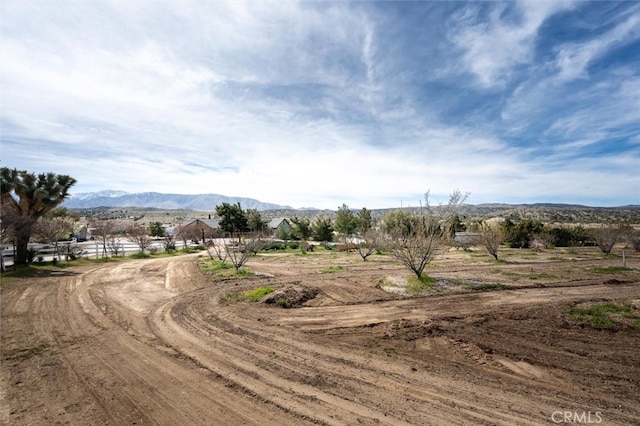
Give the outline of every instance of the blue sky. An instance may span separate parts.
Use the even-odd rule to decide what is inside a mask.
[[[561,202],[603,206],[640,204],[640,2],[580,1],[473,2],[415,1],[204,1],[200,2],[94,1],[4,1],[0,5],[1,166],[38,172],[51,171],[77,178],[73,193],[113,189],[131,192],[210,193],[247,197],[297,207],[338,208],[343,202],[354,208],[379,208],[417,205],[428,189],[436,201],[457,189],[471,194],[467,202]]]

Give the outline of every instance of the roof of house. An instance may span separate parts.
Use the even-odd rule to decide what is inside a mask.
[[[278,228],[283,221],[286,221],[288,225],[289,223],[288,219],[284,217],[279,217],[281,218],[275,218],[269,221],[268,226],[273,229]]]
[[[184,226],[188,226],[193,224],[202,223],[210,227],[211,228],[216,229],[220,226],[218,220],[214,219],[191,219],[193,220],[189,220],[182,225]]]

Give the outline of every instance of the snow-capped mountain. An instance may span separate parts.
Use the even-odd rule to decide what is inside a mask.
[[[68,200],[82,200],[84,201],[104,197],[118,197],[128,195],[129,193],[125,191],[113,190],[103,190],[103,191],[72,194],[69,196]]]
[[[172,209],[183,209],[199,211],[212,211],[216,206],[224,202],[233,204],[240,202],[243,209],[269,210],[289,208],[291,207],[270,203],[262,202],[251,198],[233,197],[216,194],[200,194],[196,195],[176,194],[169,194],[153,192],[137,193],[129,193],[122,191],[107,190],[97,192],[72,194],[64,201],[63,206],[69,208],[120,207],[130,207]]]

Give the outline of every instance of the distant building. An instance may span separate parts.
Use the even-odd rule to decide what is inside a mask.
[[[181,234],[188,239],[199,240],[203,241],[208,238],[218,238],[222,236],[218,230],[219,224],[216,219],[192,219],[182,224],[180,228],[180,234]]]
[[[275,218],[269,221],[268,226],[272,233],[277,236],[285,234],[286,235],[290,235],[292,231],[292,226],[287,218],[281,217],[283,218]]]
[[[85,225],[83,225],[79,230],[78,232],[74,234],[75,239],[80,242],[85,241],[91,239],[91,230]]]

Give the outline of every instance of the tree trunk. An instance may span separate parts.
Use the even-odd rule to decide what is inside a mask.
[[[16,257],[14,260],[15,264],[28,264],[28,245],[30,238],[30,232],[28,233],[22,233],[16,237]]]

